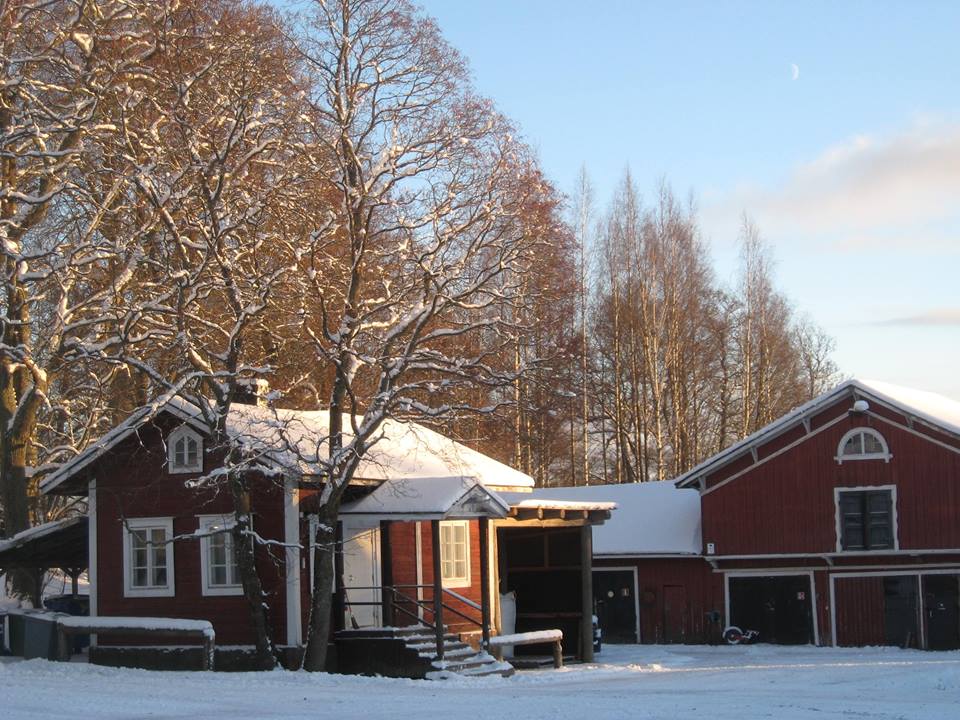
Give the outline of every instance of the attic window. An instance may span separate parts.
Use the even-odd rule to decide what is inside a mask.
[[[197,433],[185,426],[181,426],[171,433],[167,441],[168,459],[168,470],[171,474],[180,473],[202,472],[203,463],[202,458],[203,448],[201,436]]]
[[[847,432],[840,441],[836,459],[841,465],[844,461],[857,460],[881,459],[888,463],[891,457],[886,441],[880,433],[871,428],[860,427]]]

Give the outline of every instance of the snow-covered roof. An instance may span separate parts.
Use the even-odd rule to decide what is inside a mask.
[[[679,489],[671,481],[629,484],[603,485],[541,489],[519,496],[529,498],[528,502],[549,502],[551,507],[562,507],[558,503],[566,503],[572,507],[591,509],[616,509],[607,522],[593,529],[593,549],[596,556],[622,556],[676,554],[701,554],[700,495],[695,490]],[[518,494],[506,494],[505,499],[520,501]]]
[[[485,517],[505,517],[510,506],[496,493],[484,487],[473,478],[455,477],[417,478],[405,480],[387,480],[371,493],[356,501],[343,504],[340,515],[369,515],[388,516],[392,519],[427,519]]]
[[[535,485],[531,477],[430,429],[416,423],[386,419],[379,429],[376,442],[365,454],[355,475],[357,479],[378,480],[408,480],[416,478],[463,477],[474,478],[485,486],[526,488]],[[304,475],[318,474],[320,460],[326,456],[329,421],[329,412],[275,409],[251,405],[233,404],[227,422],[228,433],[249,449],[261,454],[261,462],[270,469],[297,472]],[[176,397],[160,407],[137,411],[123,423],[44,479],[40,488],[47,493],[99,458],[159,413],[168,412],[195,427],[202,428],[200,409]],[[351,433],[348,422],[344,440],[348,443]]]
[[[28,543],[79,524],[88,522],[86,516],[76,516],[46,523],[31,527],[6,539],[0,540],[0,553],[23,546]]]
[[[960,402],[935,393],[908,388],[880,381],[854,378],[841,383],[831,390],[790,411],[771,423],[706,460],[674,480],[678,486],[690,486],[701,476],[722,466],[750,449],[771,439],[791,428],[796,423],[816,413],[847,395],[851,395],[889,405],[912,416],[916,419],[953,434],[960,435]]]
[[[611,511],[617,508],[617,503],[595,500],[566,498],[562,499],[555,497],[550,489],[538,489],[531,492],[508,492],[499,494],[512,508],[525,509],[540,509],[602,511],[606,510]],[[569,487],[562,490],[569,490]]]

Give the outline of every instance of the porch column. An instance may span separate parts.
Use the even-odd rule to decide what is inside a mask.
[[[387,627],[394,627],[394,617],[393,608],[394,602],[392,549],[390,537],[391,521],[381,520],[380,526],[381,588],[382,626]]]
[[[335,596],[333,606],[333,627],[335,631],[344,630],[346,625],[345,619],[346,603],[346,595],[344,585],[343,531],[343,521],[337,521],[335,536],[334,568],[335,578]],[[311,550],[314,559],[316,556],[316,549]],[[314,572],[320,572],[319,568],[315,567]]]
[[[489,527],[489,519],[482,516],[479,520],[480,548],[481,612],[481,620],[482,640],[481,649],[485,651],[489,648],[491,616],[490,608]]]
[[[580,537],[581,541],[581,570],[582,612],[581,635],[582,659],[585,663],[594,661],[593,640],[593,625],[592,621],[593,611],[592,566],[592,525],[586,524],[581,527]]]
[[[433,590],[434,618],[437,660],[443,660],[444,652],[443,598],[441,554],[440,520],[431,520],[431,535],[432,539],[431,546],[433,573]]]

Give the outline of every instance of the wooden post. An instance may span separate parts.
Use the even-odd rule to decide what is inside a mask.
[[[72,654],[71,649],[70,637],[63,626],[56,622],[57,640],[57,660],[67,662],[70,660]]]
[[[444,647],[443,602],[441,549],[440,520],[431,520],[431,535],[432,541],[431,546],[433,573],[433,588],[434,618],[436,645],[437,659],[442,661],[444,656]]]
[[[380,548],[381,570],[381,605],[382,613],[381,622],[384,627],[394,627],[394,621],[393,604],[394,600],[393,589],[393,571],[392,552],[390,536],[391,521],[384,520],[380,522]]]
[[[78,569],[69,570],[69,574],[71,578],[71,593],[73,598],[76,598],[78,595],[78,578],[81,571]]]
[[[335,584],[335,594],[333,627],[335,631],[344,630],[346,626],[345,619],[346,606],[345,601],[344,574],[343,543],[343,524],[338,521],[336,526],[334,556]],[[315,568],[315,572],[319,572],[319,568]]]
[[[201,670],[210,671],[214,670],[215,648],[215,635],[212,631],[209,633],[205,633],[203,637],[202,658]]]
[[[553,655],[554,667],[558,669],[562,668],[563,664],[562,651],[562,641],[558,640],[553,643]]]
[[[482,516],[479,520],[480,548],[481,613],[481,624],[482,638],[481,649],[486,652],[489,646],[491,617],[490,606],[489,530],[489,519]]]
[[[592,526],[586,523],[581,529],[580,535],[581,541],[581,571],[582,601],[581,654],[583,662],[590,662],[594,661],[593,642],[593,625],[592,621],[593,611],[592,564]]]

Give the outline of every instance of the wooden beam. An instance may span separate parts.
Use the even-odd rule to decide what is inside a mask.
[[[593,625],[592,621],[593,613],[592,562],[592,527],[587,525],[582,527],[580,531],[581,545],[581,598],[582,608],[581,633],[582,659],[585,663],[594,661],[593,640]]]
[[[481,597],[481,620],[482,642],[481,649],[485,651],[489,648],[491,619],[490,604],[489,527],[489,519],[485,517],[479,518],[480,549]]]
[[[442,578],[441,547],[440,520],[431,520],[431,535],[432,541],[431,545],[433,576],[433,593],[435,637],[437,660],[443,661],[444,655],[443,597]]]
[[[391,521],[381,520],[380,525],[381,592],[382,626],[387,627],[394,627],[393,606],[394,601],[393,588],[394,583],[391,540],[390,535]]]

